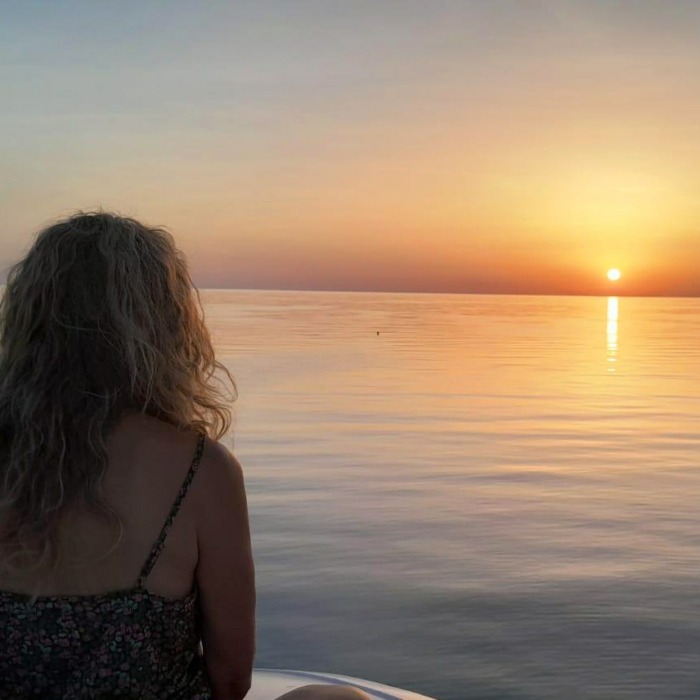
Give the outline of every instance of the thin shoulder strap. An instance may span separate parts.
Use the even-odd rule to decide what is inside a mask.
[[[149,575],[164,547],[166,539],[172,524],[179,510],[183,500],[188,490],[199,465],[204,449],[206,434],[201,432],[198,440],[196,450],[190,467],[168,516],[154,545],[142,569],[137,582],[138,588],[142,587],[146,579]]]

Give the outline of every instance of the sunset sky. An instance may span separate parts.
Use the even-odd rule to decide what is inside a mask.
[[[25,250],[38,227],[76,209],[103,207],[170,228],[190,261],[196,284],[205,287],[474,292],[700,295],[700,1],[625,0],[404,0],[48,2],[0,0],[0,266],[3,271]],[[619,282],[609,282],[605,272],[614,266],[623,272]]]

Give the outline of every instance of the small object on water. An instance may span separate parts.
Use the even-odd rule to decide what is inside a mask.
[[[273,700],[283,694],[297,688],[311,684],[330,685],[347,685],[355,687],[367,693],[372,700],[435,700],[426,696],[412,692],[357,678],[326,673],[291,670],[263,669],[254,669],[251,688],[246,696],[246,700]]]

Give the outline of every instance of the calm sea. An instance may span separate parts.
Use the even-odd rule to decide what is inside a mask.
[[[235,373],[240,395],[236,406],[235,449],[246,471],[258,576],[259,604],[258,666],[319,670],[365,677],[448,700],[663,700],[700,698],[700,300],[210,291],[203,293],[207,317],[221,358]]]

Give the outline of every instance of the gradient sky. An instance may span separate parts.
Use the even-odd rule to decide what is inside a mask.
[[[103,207],[169,227],[189,258],[196,283],[205,287],[477,292],[610,293],[605,271],[614,265],[624,272],[616,291],[633,294],[700,295],[700,3],[695,0],[480,0],[150,1],[95,2],[0,0],[0,266],[3,271],[26,249],[38,227],[75,209]]]

